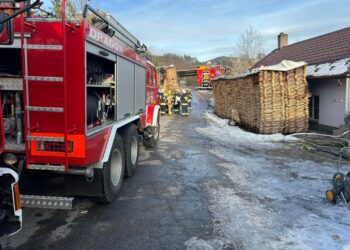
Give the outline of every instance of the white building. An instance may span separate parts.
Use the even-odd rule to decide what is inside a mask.
[[[292,44],[288,46],[288,35],[283,33],[278,36],[278,49],[273,51],[257,63],[253,68],[277,64],[283,60],[300,61],[304,61],[308,63],[307,72],[307,77],[311,94],[310,103],[310,122],[318,124],[321,128],[332,131],[345,123],[344,119],[346,115],[350,113],[350,27],[344,29]]]

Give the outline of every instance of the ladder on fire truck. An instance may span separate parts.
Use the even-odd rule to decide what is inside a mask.
[[[122,41],[129,47],[134,51],[138,51],[139,52],[147,50],[146,46],[145,45],[141,45],[140,41],[133,35],[123,26],[112,16],[108,14],[104,13],[103,14],[100,10],[96,10],[92,8],[87,4],[84,9],[83,14],[83,18],[86,18],[88,16],[88,12],[91,12],[108,25],[106,29],[112,28],[111,33],[107,35],[109,35],[112,37],[116,37],[117,39]]]
[[[36,26],[25,22],[25,18],[22,14],[21,41],[24,58],[23,56],[23,70],[25,110],[25,120],[27,121],[26,154],[26,168],[34,170],[46,170],[62,172],[68,171],[69,164],[68,159],[68,154],[67,150],[68,146],[68,142],[67,138],[70,133],[74,132],[74,129],[69,129],[67,125],[67,105],[67,56],[65,46],[66,48],[66,36],[67,28],[72,28],[66,21],[66,0],[62,0],[62,43],[56,45],[28,43],[24,35],[24,26],[30,26],[35,30]],[[63,144],[64,152],[64,164],[60,165],[50,165],[30,164],[30,150],[32,141],[41,142],[46,142],[59,143]],[[31,127],[30,119],[32,112],[37,112],[43,115],[48,113],[63,114],[63,133],[58,133],[64,135],[60,138],[54,137],[48,137],[32,136],[31,133],[39,128],[37,126]],[[29,65],[30,62],[39,59],[32,58],[33,54],[28,52],[32,50],[41,51],[51,51],[57,54],[57,58],[63,58],[63,72],[62,76],[49,76],[38,73],[37,69],[35,70],[36,74],[32,73],[33,69]],[[29,88],[33,84],[40,84],[43,86],[58,84],[63,91],[63,97],[62,104],[58,107],[48,107],[44,105],[41,105],[39,100],[35,100],[36,105],[31,105],[30,95],[32,95],[37,91],[41,91],[41,88]],[[31,93],[29,94],[29,89]]]
[[[71,25],[66,22],[66,0],[62,0],[62,18],[61,22],[62,32],[62,40],[61,44],[51,45],[53,44],[37,44],[31,40],[28,44],[29,37],[25,31],[25,25],[37,30],[35,24],[27,23],[23,13],[21,17],[21,32],[22,64],[24,103],[24,115],[26,123],[26,154],[26,168],[34,170],[46,170],[60,172],[67,172],[69,167],[68,156],[68,135],[74,132],[74,129],[68,129],[67,106],[67,67],[66,40],[67,28],[74,29]],[[50,142],[63,144],[64,152],[64,164],[59,165],[37,164],[31,164],[30,159],[31,141],[42,142]],[[33,136],[32,132],[37,130],[40,127],[31,125],[30,120],[31,114],[35,112],[44,115],[50,113],[63,115],[63,133],[59,132],[63,137],[47,137]],[[29,66],[31,62],[39,59],[33,57],[32,50],[43,52],[50,51],[57,54],[57,58],[63,58],[63,71],[61,76],[48,76],[36,69],[33,74],[33,68]],[[72,209],[74,198],[68,197],[43,196],[27,195],[21,195],[21,202],[23,207],[51,208],[60,209]],[[43,86],[59,84],[63,94],[62,106],[49,107],[40,104],[40,100],[35,100],[35,105],[31,105],[30,95],[36,94],[40,93],[40,88],[29,88],[35,84],[38,86]]]

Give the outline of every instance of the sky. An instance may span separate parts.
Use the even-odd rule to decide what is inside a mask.
[[[251,26],[262,34],[265,40],[264,52],[269,53],[277,47],[277,35],[281,32],[288,33],[290,44],[350,26],[350,0],[212,0],[99,0],[91,0],[90,4],[95,8],[99,8],[111,14],[126,28],[138,38],[141,42],[146,44],[154,54],[175,53],[181,55],[188,55],[195,56],[200,60],[205,61],[220,56],[234,56],[239,54],[236,44],[241,34]]]

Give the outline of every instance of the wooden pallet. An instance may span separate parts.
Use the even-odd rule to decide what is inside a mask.
[[[240,124],[246,128],[259,133],[265,134],[302,132],[308,130],[309,108],[309,93],[308,84],[306,80],[306,65],[289,71],[263,71],[240,78],[230,79],[220,79],[213,82],[213,89],[215,100],[215,113],[221,117],[231,119],[232,109],[236,109],[239,114]]]

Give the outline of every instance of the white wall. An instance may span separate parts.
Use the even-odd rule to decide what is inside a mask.
[[[346,107],[350,107],[349,104],[350,100],[345,99],[350,96],[350,94],[346,95],[347,91],[349,93],[350,90],[347,86],[347,79],[343,78],[344,79],[325,79],[309,80],[309,87],[312,94],[320,97],[319,114],[319,124],[334,127],[338,127],[341,125],[345,124],[344,119],[344,115],[346,112]]]

